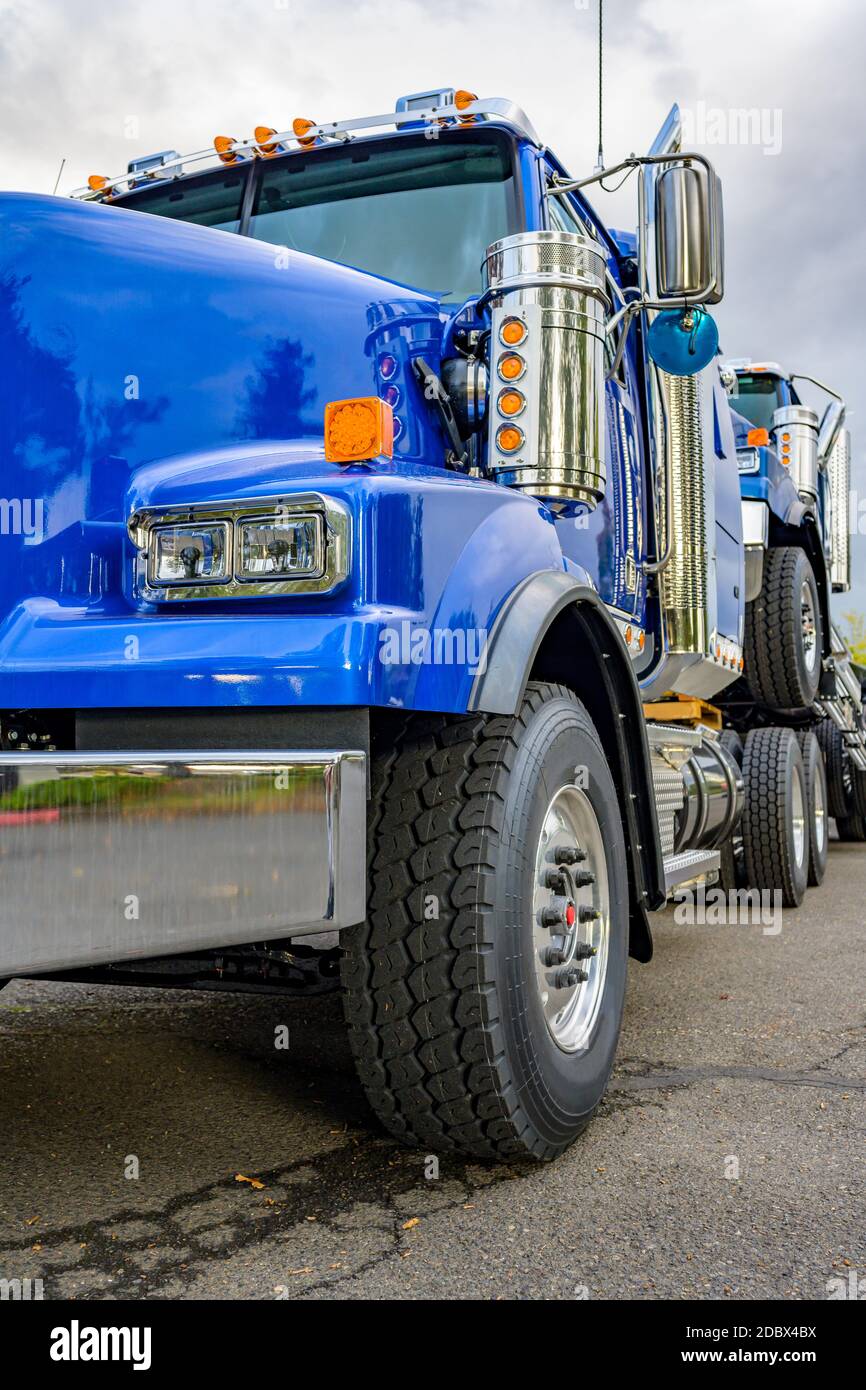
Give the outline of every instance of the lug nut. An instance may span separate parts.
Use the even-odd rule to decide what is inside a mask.
[[[573,875],[575,886],[580,887],[588,886],[594,884],[596,880],[593,872],[586,870],[577,870]]]
[[[545,966],[552,967],[562,965],[565,957],[563,951],[554,947],[548,947],[542,953],[542,961]]]
[[[560,989],[572,987],[579,983],[585,982],[588,978],[587,973],[573,966],[567,966],[558,970],[555,977],[555,987]]]
[[[582,923],[594,921],[599,919],[601,915],[600,910],[593,907],[581,906],[578,910],[578,920]]]
[[[555,893],[564,894],[566,890],[566,884],[564,876],[558,869],[548,869],[544,875],[544,886]]]
[[[571,865],[583,861],[586,857],[586,851],[575,846],[563,846],[555,848],[554,855],[554,863],[559,864]]]
[[[560,909],[550,907],[542,909],[540,916],[540,922],[543,927],[551,928],[563,924],[563,915]]]
[[[574,959],[589,959],[596,956],[598,949],[583,942],[577,942],[573,952]]]

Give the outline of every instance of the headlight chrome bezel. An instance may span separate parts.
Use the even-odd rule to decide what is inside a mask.
[[[153,603],[210,601],[240,598],[266,598],[331,593],[347,580],[351,564],[351,519],[349,509],[338,500],[317,492],[202,504],[138,509],[128,520],[128,533],[136,549],[135,586],[137,598]],[[317,524],[315,563],[313,570],[272,578],[259,578],[242,573],[243,527],[247,525],[315,520]],[[225,576],[210,578],[158,579],[154,566],[157,536],[172,527],[214,527],[222,525],[226,527]]]

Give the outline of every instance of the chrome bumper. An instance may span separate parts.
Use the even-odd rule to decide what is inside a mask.
[[[5,977],[328,931],[361,921],[365,913],[366,755],[356,751],[185,752],[0,754],[0,976]]]

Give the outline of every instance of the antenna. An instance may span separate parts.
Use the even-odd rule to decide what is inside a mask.
[[[604,0],[598,0],[598,146],[597,161],[595,172],[600,172],[604,167],[603,143],[602,134],[603,112],[603,10]]]
[[[52,196],[56,194],[66,161],[65,156],[61,161],[60,167],[52,192]]]

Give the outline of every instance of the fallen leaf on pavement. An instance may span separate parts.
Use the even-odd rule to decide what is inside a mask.
[[[257,1179],[248,1177],[239,1173],[235,1173],[235,1181],[241,1183],[247,1183],[256,1190],[260,1190],[266,1187],[264,1183]]]

